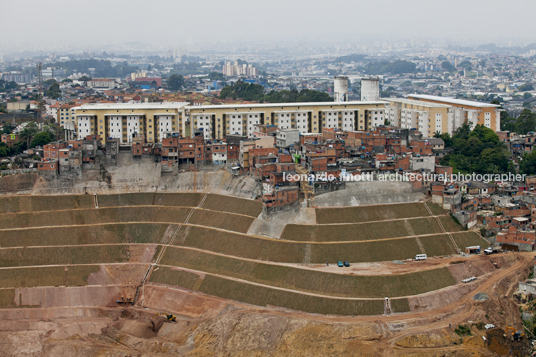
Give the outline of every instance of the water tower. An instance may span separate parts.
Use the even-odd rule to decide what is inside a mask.
[[[361,79],[361,101],[375,101],[379,100],[380,95],[379,86],[379,79],[380,78],[376,77],[366,79],[366,78]]]
[[[334,101],[337,102],[344,102],[348,101],[348,76],[339,75],[334,77]]]

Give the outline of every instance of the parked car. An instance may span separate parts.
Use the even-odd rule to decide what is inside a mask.
[[[343,267],[344,266],[342,261],[338,261],[337,265],[338,263],[338,267]]]
[[[350,267],[350,263],[346,261],[344,263],[345,268],[346,267]]]
[[[467,278],[462,280],[463,283],[468,283],[477,279],[475,276],[471,276],[473,277]]]

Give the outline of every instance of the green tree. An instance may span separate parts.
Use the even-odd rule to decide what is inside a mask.
[[[6,82],[5,87],[6,90],[10,90],[17,89],[19,88],[18,84],[14,81],[9,81],[11,82]]]
[[[175,74],[172,74],[167,80],[167,87],[171,90],[179,90],[183,87],[184,87],[185,82],[183,76]]]
[[[52,99],[59,99],[62,95],[62,93],[60,87],[58,83],[54,81],[45,94],[46,96]]]
[[[448,61],[444,61],[441,63],[441,67],[445,70],[451,72],[455,71],[457,69]]]
[[[30,142],[33,137],[35,136],[38,131],[37,125],[33,122],[30,122],[21,130],[20,135],[20,140],[26,142],[26,147],[29,147]]]
[[[534,90],[534,86],[533,85],[529,83],[526,83],[518,87],[519,91],[525,92],[526,91],[530,91]]]
[[[5,125],[4,123],[2,130],[2,134],[11,134],[15,126],[10,123],[6,123]]]
[[[218,80],[223,81],[227,78],[221,73],[219,72],[212,72],[208,75],[208,79],[213,80]]]
[[[401,60],[397,60],[393,62],[383,61],[370,62],[362,69],[367,74],[376,75],[391,74],[395,74],[416,73],[416,64],[412,62]]]
[[[531,112],[530,109],[524,109],[516,120],[515,125],[515,132],[522,134],[527,134],[525,133],[536,131],[536,114]]]
[[[470,61],[466,60],[465,60],[458,64],[458,68],[462,68],[467,70],[471,70],[472,69],[472,65]]]
[[[49,131],[45,131],[38,133],[32,138],[30,148],[33,148],[37,146],[42,146],[54,141],[54,135]]]
[[[448,136],[442,137],[445,142],[445,146],[454,149],[453,153],[445,156],[441,161],[441,165],[447,165],[453,167],[454,172],[467,174],[473,172],[482,174],[491,173],[489,174],[508,172],[512,169],[508,159],[509,153],[504,143],[500,142],[498,135],[492,130],[482,125],[477,125],[472,132],[466,123],[457,130],[454,136],[449,140]]]
[[[532,150],[531,152],[524,154],[520,163],[520,172],[527,175],[535,175],[536,173],[536,150]]]
[[[0,143],[0,157],[3,157],[8,156],[8,148],[5,143]]]

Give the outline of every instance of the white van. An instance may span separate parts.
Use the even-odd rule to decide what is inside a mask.
[[[416,262],[417,261],[422,260],[427,260],[427,255],[425,254],[417,254],[415,257]]]

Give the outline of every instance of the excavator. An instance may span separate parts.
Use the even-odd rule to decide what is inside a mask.
[[[176,322],[176,316],[171,314],[163,313],[157,313],[153,318],[157,316],[165,316],[167,318],[167,322]]]
[[[524,338],[524,333],[521,331],[517,330],[513,327],[509,326],[506,326],[505,329],[505,337],[511,336],[510,337],[512,341],[520,341],[523,336]]]

